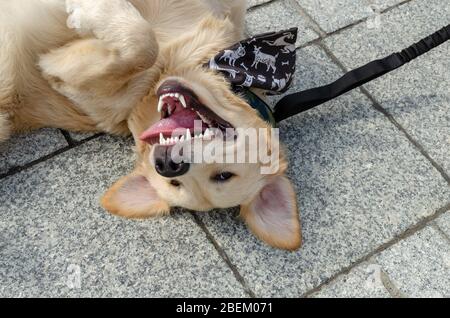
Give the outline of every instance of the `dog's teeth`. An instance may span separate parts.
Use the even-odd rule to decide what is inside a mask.
[[[184,108],[187,108],[187,105],[184,95],[180,95],[178,98],[180,102]]]
[[[165,141],[164,137],[162,133],[160,133],[160,144],[163,144],[164,140]]]
[[[204,134],[204,137],[209,138],[213,136],[213,132],[209,129],[207,129]]]
[[[185,141],[185,136],[183,136],[185,135],[181,136],[179,140],[181,144],[182,143]]]
[[[179,141],[179,137],[177,137],[174,139],[174,143],[178,143]]]
[[[186,136],[186,140],[188,140],[188,141],[192,139],[191,133],[189,128],[188,130],[187,128]]]
[[[159,101],[158,106],[158,111],[160,114],[162,110],[164,105],[164,96],[162,96]]]

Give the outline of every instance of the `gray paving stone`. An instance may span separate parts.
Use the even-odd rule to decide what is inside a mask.
[[[304,19],[299,14],[294,6],[289,1],[283,0],[285,1],[276,1],[255,9],[248,13],[246,21],[247,27],[247,32],[250,35],[254,35],[274,31],[278,31],[295,27],[299,27],[299,34],[297,44],[298,46],[318,38],[318,36],[307,24]]]
[[[296,187],[302,218],[304,238],[304,247],[294,254],[273,249],[260,242],[250,234],[243,224],[230,213],[213,213],[203,216],[204,221],[226,251],[233,262],[258,296],[298,296],[312,289],[368,253],[448,203],[450,196],[450,189],[442,177],[383,115],[373,110],[369,101],[361,94],[355,91],[325,105],[289,120],[281,125],[281,136],[287,147],[291,164],[289,173]],[[299,51],[299,66],[294,91],[324,84],[340,75],[339,69],[317,47],[309,47]]]
[[[450,174],[450,92],[448,88],[450,84],[450,79],[448,71],[450,67],[450,43],[447,43],[396,71],[365,86],[368,90],[395,118],[425,149],[446,171]],[[439,29],[449,23],[450,9],[450,2],[437,0],[424,1],[416,0],[393,10],[383,15],[380,29],[369,29],[363,25],[353,27],[327,39],[325,43],[348,69],[351,69],[404,48]]]
[[[367,26],[368,24],[377,22],[377,18],[383,10],[405,1],[406,0],[360,0],[356,1],[352,0],[296,0],[309,14],[319,25],[325,32],[329,33],[337,30],[363,19],[369,18]]]
[[[6,173],[11,169],[15,167],[19,167],[50,154],[59,149],[66,147],[68,145],[64,137],[58,130],[52,129],[44,129],[30,133],[17,135],[6,142],[0,144],[0,174]]]
[[[450,238],[450,212],[447,212],[439,218],[438,219],[436,222],[440,229]]]
[[[0,181],[0,245],[0,296],[77,297],[129,297],[133,296],[148,297],[178,296],[185,297],[216,296],[245,296],[240,285],[189,214],[176,214],[171,217],[142,221],[125,220],[111,216],[100,208],[98,200],[111,183],[131,169],[133,161],[130,142],[108,137],[102,137],[20,173]],[[82,279],[78,283],[78,273]]]
[[[338,277],[336,280],[325,286],[318,292],[310,296],[313,298],[390,298],[391,296],[384,286],[382,281],[381,268],[378,264],[364,263],[352,269],[349,273]]]
[[[377,263],[381,265],[384,271],[391,279],[397,288],[408,297],[450,297],[450,245],[440,233],[431,227],[426,227],[425,229],[417,233],[405,240],[400,242],[376,257]]]

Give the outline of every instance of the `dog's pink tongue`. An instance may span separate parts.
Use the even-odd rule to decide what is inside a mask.
[[[159,139],[161,133],[166,137],[170,137],[173,131],[177,129],[189,129],[193,132],[195,121],[198,118],[196,112],[188,109],[184,109],[173,114],[169,117],[161,120],[152,126],[142,134],[141,139],[145,141],[157,138]]]

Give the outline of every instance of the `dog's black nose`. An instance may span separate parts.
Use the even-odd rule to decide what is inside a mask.
[[[177,163],[172,159],[171,154],[171,147],[160,146],[155,149],[154,159],[155,157],[155,166],[157,173],[164,177],[169,178],[173,178],[178,177],[184,175],[188,172],[190,168],[190,164],[182,162],[181,163]]]

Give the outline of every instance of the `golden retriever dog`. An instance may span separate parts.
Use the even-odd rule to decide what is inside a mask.
[[[40,0],[0,1],[0,141],[6,141],[11,134],[46,127],[52,127],[81,132],[102,132],[120,135],[134,135],[138,159],[134,172],[118,181],[104,196],[101,204],[113,214],[131,218],[146,218],[169,213],[172,207],[181,207],[197,211],[203,211],[240,206],[241,216],[255,235],[274,247],[290,250],[298,249],[302,243],[296,196],[292,185],[285,175],[287,164],[282,150],[277,157],[277,169],[269,174],[261,174],[262,163],[176,163],[169,154],[169,149],[176,144],[198,141],[205,145],[218,139],[215,134],[209,139],[213,128],[222,132],[229,128],[249,128],[270,130],[270,125],[264,121],[243,97],[233,91],[223,75],[203,66],[216,54],[243,39],[244,19],[247,1],[235,0]],[[194,121],[200,121],[207,128],[197,135],[192,129]],[[259,135],[265,144],[271,144],[272,133]],[[177,138],[170,138],[175,128],[185,129]]]

